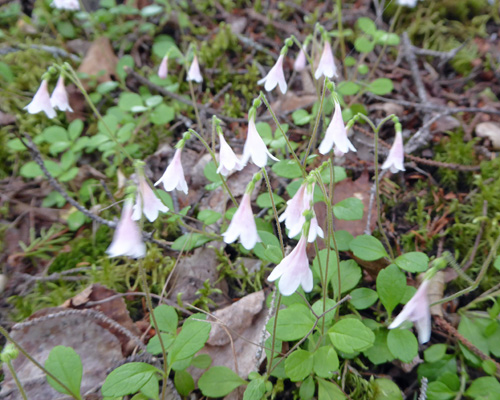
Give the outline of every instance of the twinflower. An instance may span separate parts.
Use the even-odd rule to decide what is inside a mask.
[[[393,144],[389,152],[389,154],[386,160],[383,164],[381,168],[383,169],[387,169],[389,168],[392,173],[396,173],[398,171],[405,171],[404,164],[404,150],[402,134],[400,129],[396,129],[396,136]]]
[[[317,80],[323,75],[328,78],[332,78],[338,76],[336,67],[331,47],[329,41],[325,40],[322,54],[317,68],[314,75]]]
[[[278,84],[282,93],[285,94],[287,90],[287,85],[284,74],[283,68],[284,54],[282,53],[279,57],[275,65],[271,69],[265,77],[257,82],[259,85],[264,83],[264,87],[266,91],[272,91]]]
[[[189,81],[194,81],[200,83],[203,81],[203,77],[202,77],[199,64],[198,59],[196,55],[194,55],[194,57],[190,67],[187,74],[186,80]]]
[[[393,329],[398,327],[405,321],[410,321],[415,323],[418,333],[419,343],[424,344],[430,340],[431,332],[431,316],[428,297],[428,292],[429,280],[424,280],[412,298],[409,300],[400,313],[389,326],[388,329]]]
[[[250,110],[247,138],[244,146],[242,159],[241,161],[245,166],[251,157],[253,163],[262,168],[266,166],[268,157],[276,161],[280,161],[270,153],[267,148],[263,140],[259,134],[256,127],[255,122],[255,111],[252,109]]]
[[[309,267],[309,263],[306,251],[307,241],[307,237],[305,233],[303,233],[296,247],[276,266],[268,277],[268,281],[274,281],[280,278],[278,285],[280,293],[284,296],[288,296],[294,293],[298,288],[300,284],[305,292],[310,292],[313,287],[313,275],[311,270]]]
[[[50,97],[48,90],[48,83],[46,79],[44,79],[41,84],[39,88],[35,94],[31,102],[24,108],[31,114],[35,114],[44,111],[47,117],[52,119],[56,116],[56,112],[51,104]]]
[[[235,213],[227,230],[222,235],[226,243],[232,243],[239,238],[241,243],[245,249],[249,250],[253,248],[260,239],[258,235],[256,225],[253,214],[250,201],[251,190],[247,188],[247,192],[243,196],[240,205]]]
[[[140,175],[138,179],[138,184],[135,203],[133,209],[132,220],[140,220],[142,212],[150,222],[154,222],[157,218],[160,212],[167,213],[169,208],[163,204],[161,200],[156,195],[147,182],[144,176]]]
[[[322,154],[327,154],[335,144],[335,149],[339,152],[346,153],[350,150],[356,152],[355,148],[347,137],[347,133],[343,119],[339,102],[335,100],[335,108],[333,116],[322,141],[319,147],[319,152]]]
[[[162,60],[159,67],[158,72],[158,77],[165,80],[168,74],[168,57],[169,56],[165,55]]]
[[[174,156],[161,178],[155,183],[155,187],[161,183],[162,183],[165,190],[168,191],[172,191],[175,189],[182,191],[186,194],[188,193],[188,189],[181,161],[181,157],[182,147],[176,149]]]
[[[67,111],[74,112],[69,103],[68,95],[64,85],[64,79],[63,75],[60,75],[57,82],[55,89],[54,89],[50,98],[50,104],[54,109],[58,109],[62,111]]]
[[[219,133],[220,146],[219,161],[219,166],[216,173],[220,173],[224,176],[227,176],[231,171],[236,170],[240,170],[245,166],[237,157],[225,139],[222,133]]]
[[[112,242],[106,251],[106,252],[110,257],[127,256],[134,258],[141,258],[145,256],[146,252],[146,247],[143,241],[140,229],[136,222],[132,218],[132,204],[130,200],[127,200],[124,205],[120,221],[119,221],[114,234]]]
[[[294,63],[294,70],[299,71],[297,72],[303,71],[306,67],[307,61],[305,51],[307,46],[303,46],[305,47],[301,48]]]
[[[51,4],[52,7],[57,9],[75,11],[80,9],[80,5],[78,0],[54,0]]]

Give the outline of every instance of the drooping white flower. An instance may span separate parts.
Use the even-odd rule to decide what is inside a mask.
[[[257,130],[255,123],[255,115],[252,115],[249,119],[247,138],[244,146],[242,159],[241,162],[245,166],[251,157],[253,163],[262,169],[267,163],[267,156],[276,161],[280,161],[270,153],[267,148],[263,140]]]
[[[142,212],[150,222],[154,222],[157,218],[160,212],[166,213],[169,209],[156,195],[143,176],[139,176],[138,180],[138,184],[135,205],[134,203],[132,219],[135,220],[140,220]]]
[[[418,0],[396,0],[396,4],[409,7],[414,8],[418,2]]]
[[[301,231],[306,221],[304,214],[305,211],[310,210],[314,213],[313,205],[312,204],[314,189],[314,184],[309,184],[305,181],[296,193],[291,199],[287,201],[287,207],[278,220],[281,222],[285,221],[285,227],[289,230],[288,235],[291,238],[297,236]],[[324,237],[323,231],[319,225],[315,216],[311,219],[308,237],[308,242],[313,242],[317,236]]]
[[[112,242],[106,251],[106,252],[110,257],[125,256],[136,258],[141,258],[145,256],[146,252],[146,247],[143,241],[140,229],[136,222],[132,218],[132,202],[129,200],[125,202],[122,212],[121,218],[115,230]]]
[[[41,84],[39,88],[35,94],[31,102],[24,108],[31,114],[35,114],[44,111],[48,118],[52,119],[56,116],[56,112],[51,104],[50,97],[48,90],[48,82],[44,79]]]
[[[53,0],[51,4],[51,7],[63,10],[66,10],[75,11],[80,9],[80,5],[78,0]]]
[[[274,89],[278,84],[282,93],[285,94],[287,90],[287,85],[284,74],[283,67],[284,55],[281,53],[275,65],[271,69],[266,76],[257,82],[259,85],[264,83],[265,90],[270,91]]]
[[[158,70],[158,74],[159,78],[163,79],[167,79],[166,78],[168,74],[168,56],[164,56],[161,62]]]
[[[422,345],[430,340],[431,332],[431,316],[428,295],[429,280],[425,280],[420,286],[414,295],[404,307],[400,313],[389,326],[388,329],[393,329],[398,327],[405,321],[412,321],[417,327],[419,341]]]
[[[315,79],[319,79],[323,75],[328,78],[332,78],[338,76],[336,67],[331,47],[329,42],[325,40],[323,51],[317,68],[315,72]]]
[[[307,60],[305,52],[306,48],[305,46],[301,48],[294,63],[294,70],[298,71],[298,72],[302,71],[306,68]]]
[[[274,281],[280,278],[278,285],[280,293],[284,296],[292,295],[298,288],[300,284],[305,292],[310,292],[313,287],[313,275],[311,270],[309,267],[309,263],[306,251],[307,242],[306,237],[302,235],[296,247],[276,266],[268,277],[268,281]]]
[[[69,103],[68,95],[64,85],[64,76],[60,75],[57,82],[55,89],[54,89],[50,98],[50,104],[54,109],[58,109],[62,111],[67,111],[74,112]]]
[[[335,102],[335,108],[333,116],[325,134],[325,136],[321,143],[319,147],[319,152],[322,154],[327,154],[332,148],[335,144],[335,149],[343,153],[347,153],[349,150],[356,152],[355,148],[350,141],[347,136],[347,132],[345,126],[342,116],[340,105],[338,102]]]
[[[405,171],[404,164],[404,148],[402,134],[400,131],[396,131],[396,136],[393,144],[389,152],[389,154],[386,160],[383,164],[381,168],[383,169],[387,169],[389,168],[392,173],[396,173],[398,171]]]
[[[203,77],[202,77],[198,60],[196,55],[195,55],[192,62],[187,74],[186,80],[189,81],[194,81],[200,83],[203,81]]]
[[[163,183],[165,191],[172,191],[175,189],[182,191],[186,194],[188,193],[188,187],[186,182],[182,165],[181,160],[181,153],[182,149],[178,148],[180,149],[176,149],[174,156],[170,164],[169,164],[161,178],[155,183],[155,187],[161,183]]]
[[[219,166],[216,173],[220,173],[224,176],[227,176],[231,171],[236,170],[240,170],[245,166],[237,157],[221,133],[219,133],[220,146],[219,159]]]
[[[256,243],[261,241],[258,235],[256,225],[253,214],[250,201],[250,193],[245,193],[237,210],[234,215],[228,228],[222,235],[226,243],[233,243],[238,238],[245,249],[250,250],[256,245]]]

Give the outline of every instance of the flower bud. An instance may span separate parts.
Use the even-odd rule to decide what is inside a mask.
[[[17,348],[12,343],[8,343],[4,348],[1,354],[0,355],[0,360],[5,363],[9,362],[17,358],[19,354],[19,352]]]

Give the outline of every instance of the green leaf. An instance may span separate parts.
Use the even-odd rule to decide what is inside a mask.
[[[68,216],[67,221],[68,226],[71,231],[75,231],[79,229],[85,222],[86,218],[84,214],[83,213],[79,211],[75,211]]]
[[[354,43],[355,48],[358,52],[363,53],[368,53],[373,51],[374,47],[374,43],[370,40],[367,38],[363,36],[361,36],[356,39]]]
[[[343,400],[347,398],[342,391],[338,386],[331,382],[325,380],[321,378],[317,378],[318,388],[318,400]]]
[[[446,353],[447,347],[447,345],[443,343],[439,343],[441,344],[436,344],[431,346],[424,351],[424,357],[425,361],[431,363],[436,362],[442,359]]]
[[[429,400],[449,400],[455,397],[456,393],[450,389],[447,385],[442,382],[438,381],[428,383],[427,393]]]
[[[177,390],[182,396],[188,396],[195,388],[195,384],[192,376],[186,371],[176,371],[174,378],[174,383]]]
[[[161,60],[169,51],[169,58],[172,59],[179,58],[183,59],[183,55],[176,45],[174,40],[171,36],[165,35],[160,35],[155,38],[153,46],[153,53]],[[181,15],[178,16],[181,17]]]
[[[119,82],[113,81],[108,81],[100,84],[98,86],[96,90],[97,90],[97,92],[103,95],[110,92],[114,90],[119,86]]]
[[[268,192],[264,192],[266,193],[262,193],[257,197],[256,201],[257,205],[261,208],[270,208],[272,207],[271,198]],[[285,202],[283,198],[277,194],[273,193],[273,198],[275,205],[277,205]]]
[[[500,383],[496,378],[492,377],[482,377],[475,380],[467,390],[465,393],[467,396],[471,397],[476,400],[498,400],[500,391]]]
[[[157,107],[153,110],[149,118],[152,123],[156,125],[164,125],[169,123],[173,121],[175,117],[175,112],[174,108],[170,107],[163,103]]]
[[[333,212],[336,218],[349,221],[354,220],[358,220],[362,219],[363,215],[364,206],[361,200],[355,197],[351,197],[343,200],[339,202],[333,206]]]
[[[74,26],[68,21],[58,21],[56,24],[57,29],[62,36],[67,39],[72,39],[74,38],[76,34]]]
[[[125,65],[126,66],[133,68],[135,64],[134,61],[133,57],[127,54],[127,55],[122,56],[119,60],[116,67],[116,72],[119,78],[123,80],[127,75],[127,74],[124,69]]]
[[[314,397],[315,391],[315,384],[312,376],[310,376],[306,378],[304,382],[300,385],[299,394],[301,400],[310,400]]]
[[[44,175],[41,169],[36,162],[32,161],[29,161],[21,167],[20,172],[21,176],[25,177],[26,178],[33,178]]]
[[[55,346],[50,352],[45,364],[45,368],[63,383],[70,391],[70,393],[58,383],[48,376],[47,375],[47,380],[51,387],[60,393],[74,396],[81,398],[80,393],[80,389],[83,372],[83,368],[80,356],[75,351],[73,348],[64,346]]]
[[[145,395],[148,399],[159,400],[159,382],[158,378],[156,374],[153,374],[150,379],[146,382],[146,384],[141,387],[140,392]]]
[[[218,221],[222,216],[223,215],[219,213],[209,209],[206,209],[199,212],[197,218],[201,221],[206,225],[210,225]]]
[[[458,332],[460,333],[480,350],[485,354],[489,354],[489,348],[487,338],[484,336],[479,323],[479,319],[471,318],[467,317],[466,315],[462,315],[460,321],[458,328]],[[460,348],[466,358],[474,364],[480,366],[480,361],[478,357],[467,348],[460,343]]]
[[[185,359],[191,357],[203,347],[208,339],[210,333],[211,327],[210,323],[198,321],[193,321],[188,324],[185,323],[181,331],[176,338],[173,344],[169,350],[168,359],[169,365],[176,361]]]
[[[367,288],[359,288],[354,290],[350,292],[351,298],[350,302],[357,310],[362,310],[367,308],[373,305],[378,299],[378,295],[374,290]]]
[[[344,260],[340,262],[340,274],[341,292],[344,293],[348,292],[352,289],[357,286],[357,285],[361,279],[362,275],[361,269],[358,265],[354,260],[350,259],[351,260]],[[334,264],[333,269],[332,279],[332,284],[335,295],[339,294],[338,293],[339,286],[338,282],[339,278],[336,266]]]
[[[371,19],[367,17],[362,17],[357,20],[357,25],[363,32],[367,34],[372,35],[377,31],[377,28],[375,22]]]
[[[283,254],[280,247],[272,245],[267,245],[264,251],[264,253],[265,257],[273,263],[275,264],[279,264],[282,260],[283,258]]]
[[[396,34],[394,33],[390,33],[378,30],[375,34],[375,40],[377,44],[393,46],[395,46],[399,45],[400,41],[400,37]]]
[[[15,79],[14,74],[13,74],[11,69],[8,64],[4,63],[5,62],[0,62],[0,76],[7,82],[13,82]]]
[[[350,243],[350,248],[353,252],[355,256],[363,260],[368,261],[374,261],[384,257],[388,256],[386,251],[384,247],[380,241],[374,237],[370,235],[365,235],[356,236]]]
[[[346,318],[339,321],[331,327],[328,331],[329,336],[333,345],[339,350],[348,354],[366,350],[372,346],[375,340],[375,334],[360,321],[353,318]]]
[[[162,304],[155,308],[153,312],[160,331],[175,334],[177,329],[178,321],[178,316],[176,311],[174,307]],[[152,326],[154,326],[152,318],[150,318]]]
[[[214,238],[198,233],[187,233],[177,238],[172,244],[172,249],[179,251],[183,249],[185,251],[189,251],[195,248],[199,247],[208,242],[214,240]]]
[[[374,393],[373,400],[403,400],[402,396],[401,391],[397,385],[393,381],[383,378],[373,380],[372,385],[373,390],[374,388]]]
[[[431,381],[439,379],[442,376],[447,373],[457,374],[457,364],[455,356],[451,355],[445,355],[442,360],[432,363],[424,362],[418,366],[418,380],[420,381],[423,377],[427,377]]]
[[[302,170],[297,164],[295,160],[282,160],[275,163],[272,167],[272,171],[278,175],[278,176],[283,177],[288,179],[292,179],[297,178],[302,176]]]
[[[289,307],[279,311],[276,331],[276,338],[280,340],[287,341],[299,340],[305,336],[310,331],[314,324],[314,318],[310,310],[305,306],[301,304],[294,304]],[[273,332],[273,326],[275,317],[272,317],[269,321],[266,328],[269,332]]]
[[[143,101],[141,96],[135,93],[123,92],[125,93],[122,93],[119,99],[118,106],[121,110],[126,111],[131,111],[133,107],[137,106],[141,106],[143,105]]]
[[[295,110],[292,114],[292,117],[294,124],[301,126],[302,125],[308,124],[313,118],[313,116],[309,114],[306,110],[302,109],[297,109],[299,110]]]
[[[209,368],[212,362],[212,358],[207,354],[201,354],[195,357],[194,357],[191,363],[191,366],[201,369],[205,369]]]
[[[350,250],[350,242],[354,239],[353,235],[349,232],[345,230],[340,230],[333,233],[336,241],[337,247],[339,251],[346,251]],[[331,248],[334,249],[333,239],[331,242]]]
[[[62,182],[67,182],[72,180],[78,175],[79,169],[78,167],[73,167],[71,168],[60,175],[59,176],[59,180]]]
[[[10,150],[19,151],[24,151],[26,148],[22,142],[19,138],[14,138],[16,139],[12,139],[7,142],[7,146]]]
[[[218,183],[222,183],[220,175],[215,171],[217,171],[217,167],[215,165],[213,161],[209,161],[206,165],[204,169],[204,174],[207,179],[211,182]]]
[[[406,290],[406,278],[403,272],[395,265],[391,264],[379,272],[376,281],[376,287],[379,298],[390,316],[395,307],[401,302]]]
[[[323,378],[329,379],[333,377],[333,372],[338,370],[339,366],[339,360],[336,351],[330,346],[323,346],[314,351],[313,366],[313,370],[316,375]]]
[[[264,377],[260,377],[250,381],[245,391],[243,396],[243,400],[259,400],[263,399],[264,395],[266,392],[266,383]]]
[[[296,382],[301,381],[307,377],[311,373],[313,366],[313,354],[305,350],[299,349],[292,353],[286,358],[285,363],[285,372],[287,376],[292,382]]]
[[[426,254],[419,252],[410,252],[404,254],[400,256],[395,259],[395,263],[398,267],[402,269],[414,273],[427,271],[429,263],[429,258]]]
[[[498,256],[497,256],[493,264],[494,268],[496,268],[499,272],[500,270],[500,255]]]
[[[68,142],[70,139],[68,134],[66,130],[63,128],[59,126],[51,126],[43,130],[41,135],[46,142],[52,144],[60,142]]]
[[[343,96],[347,96],[354,95],[359,92],[360,88],[361,88],[360,85],[350,81],[343,81],[338,85],[337,89],[338,93],[342,94]]]
[[[327,312],[323,318],[325,318],[325,321],[329,326],[333,320],[335,316],[335,309],[331,308],[335,307],[336,301],[330,298],[326,298],[325,305],[325,311],[329,310],[328,309],[333,309],[331,310],[332,311]],[[312,306],[313,311],[318,315],[324,314],[323,313],[323,299],[318,299]]]
[[[278,255],[275,248],[280,248],[280,244],[278,238],[273,234],[266,231],[258,230],[258,234],[262,242],[257,243],[253,250],[254,254],[260,259],[265,261],[274,263],[277,259]],[[271,249],[267,249],[271,247]]]
[[[136,393],[157,373],[162,372],[150,364],[139,362],[134,362],[125,364],[112,371],[107,377],[101,389],[103,396],[108,397],[118,397]]]
[[[394,358],[387,345],[387,337],[388,333],[387,329],[380,328],[375,331],[375,340],[374,345],[364,352],[364,354],[373,364],[378,365],[388,362],[393,360]]]
[[[418,342],[416,338],[412,332],[408,330],[402,329],[393,329],[388,332],[387,343],[388,347],[393,356],[406,363],[410,363],[417,356],[418,352]]]
[[[377,95],[385,95],[391,92],[392,92],[393,88],[394,88],[392,80],[391,80],[387,78],[380,78],[375,80],[368,85],[367,90]]]
[[[202,375],[198,381],[198,385],[203,395],[210,397],[224,397],[238,387],[246,383],[247,382],[230,369],[224,366],[217,366],[211,368]]]
[[[70,123],[67,130],[68,134],[70,140],[75,141],[81,134],[83,130],[84,125],[82,120],[78,119],[76,119]]]
[[[147,351],[153,355],[157,355],[162,353],[162,350],[158,335],[157,333],[156,335],[152,337],[149,341],[147,345]],[[170,333],[160,332],[161,337],[163,342],[163,344],[166,350],[171,346],[174,341],[175,337],[174,335]]]

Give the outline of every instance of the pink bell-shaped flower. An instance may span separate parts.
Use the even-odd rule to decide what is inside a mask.
[[[181,160],[181,153],[182,149],[180,148],[176,150],[174,156],[170,164],[169,164],[161,178],[155,183],[155,187],[161,183],[162,183],[166,191],[172,191],[175,189],[182,191],[186,194],[188,193],[188,187],[186,182],[182,165]]]
[[[233,243],[238,238],[245,249],[250,250],[260,241],[257,231],[256,225],[253,214],[250,201],[250,193],[245,193],[237,210],[234,215],[228,228],[222,235],[226,243]]]
[[[69,103],[68,95],[64,85],[64,76],[60,75],[57,82],[55,89],[54,89],[50,98],[50,102],[51,106],[55,109],[59,109],[61,111],[67,111],[74,112]]]
[[[331,47],[329,42],[325,40],[322,54],[317,68],[315,72],[315,79],[319,79],[323,75],[328,78],[338,77],[337,71],[332,51]]]
[[[307,60],[305,52],[306,47],[304,46],[305,47],[301,48],[294,63],[294,70],[298,72],[302,71],[306,68]]]
[[[392,173],[396,173],[398,171],[405,171],[404,164],[404,151],[403,140],[401,131],[397,130],[395,139],[393,144],[389,152],[389,154],[386,160],[383,164],[381,168],[383,169],[387,169],[389,168]]]
[[[300,284],[305,292],[310,292],[313,287],[313,275],[311,270],[309,267],[309,263],[306,251],[307,242],[306,238],[303,234],[295,248],[276,266],[268,277],[268,281],[274,281],[280,278],[278,285],[278,289],[283,296],[288,296],[293,294],[298,288]]]
[[[225,139],[223,134],[219,133],[220,146],[219,161],[219,166],[216,173],[220,173],[224,176],[227,176],[231,171],[236,170],[240,170],[245,166],[241,162],[237,157]]]
[[[158,77],[165,80],[168,74],[168,56],[164,56],[160,64],[158,71]]]
[[[160,212],[166,213],[169,209],[156,195],[143,176],[139,176],[138,180],[138,184],[136,197],[136,201],[134,205],[132,219],[138,221],[141,217],[142,212],[150,222],[154,222],[157,218]]]
[[[335,149],[343,153],[347,153],[349,150],[356,152],[355,148],[350,141],[347,136],[347,132],[345,126],[342,116],[340,105],[336,100],[335,105],[335,110],[331,121],[328,127],[324,137],[319,147],[319,152],[322,154],[327,154],[332,148],[335,144]]]
[[[419,343],[424,344],[430,340],[431,332],[431,316],[428,295],[429,280],[425,280],[420,286],[412,298],[409,300],[400,313],[389,326],[388,329],[393,329],[398,327],[405,321],[410,321],[415,323],[418,333]]]
[[[48,118],[52,119],[56,116],[56,112],[51,104],[50,97],[48,90],[48,82],[44,79],[41,84],[39,88],[35,94],[31,102],[24,108],[31,114],[35,114],[44,111]]]
[[[282,93],[285,94],[287,90],[287,85],[284,74],[283,67],[284,55],[281,53],[276,63],[271,69],[265,77],[257,82],[259,85],[264,83],[265,90],[270,91],[274,89],[278,84]]]
[[[194,81],[200,83],[203,81],[203,77],[202,77],[198,60],[196,55],[195,55],[188,71],[186,80],[189,81]]]
[[[255,115],[253,114],[249,119],[247,138],[244,146],[242,159],[241,162],[245,166],[251,158],[254,164],[261,168],[265,167],[267,163],[267,157],[268,157],[275,161],[280,161],[270,153],[267,148],[263,140],[257,130],[255,123]]]
[[[146,247],[143,241],[140,229],[136,222],[132,218],[132,202],[128,199],[124,205],[120,221],[119,221],[114,234],[112,242],[106,251],[106,252],[110,257],[125,256],[136,258],[141,258],[145,256],[146,252]]]
[[[75,11],[80,9],[80,5],[78,0],[53,0],[52,4],[51,2],[51,7],[63,10],[66,10]]]

